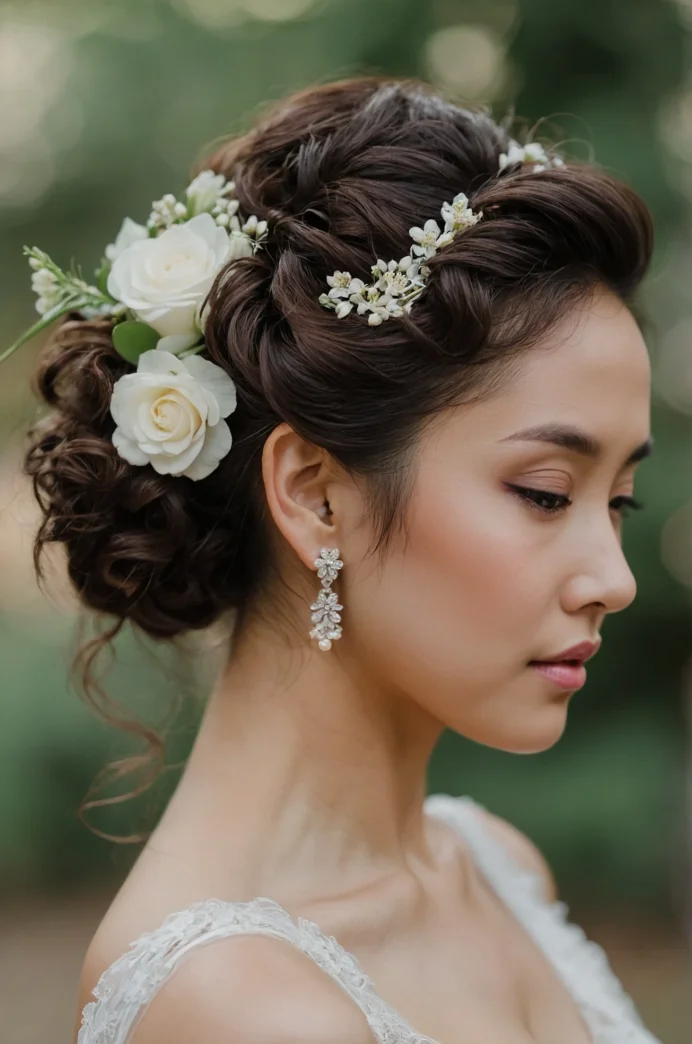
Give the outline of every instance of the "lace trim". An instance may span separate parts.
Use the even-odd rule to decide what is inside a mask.
[[[468,796],[457,798],[441,794],[428,796],[425,803],[426,812],[440,816],[468,840],[479,866],[499,896],[542,950],[555,968],[566,988],[577,1004],[593,1037],[593,1044],[662,1044],[644,1026],[632,1000],[612,970],[603,947],[588,938],[582,928],[568,920],[569,907],[562,900],[548,901],[540,875],[519,865],[509,852],[489,834],[474,810],[485,811],[484,807]]]
[[[236,934],[264,934],[287,940],[295,945],[340,984],[359,1007],[380,1044],[439,1044],[432,1038],[417,1033],[400,1014],[377,995],[373,982],[353,955],[344,950],[335,938],[324,934],[315,923],[300,917],[295,923],[286,910],[270,898],[259,897],[244,903],[209,898],[167,916],[158,928],[139,937],[122,956],[103,973],[92,994],[96,999],[85,1006],[77,1044],[125,1044],[131,1030],[175,965],[195,946]],[[467,840],[481,869],[495,891],[549,959],[580,1010],[596,1044],[662,1044],[643,1026],[634,1004],[611,969],[603,948],[587,938],[581,927],[567,920],[568,908],[564,902],[546,900],[540,875],[524,868],[487,831],[476,812],[484,807],[468,796],[457,798],[441,794],[427,797],[424,810],[443,819]]]
[[[233,902],[216,899],[206,899],[167,916],[157,929],[143,934],[131,944],[129,950],[104,972],[91,993],[96,999],[85,1006],[76,1044],[126,1044],[130,1032],[176,964],[195,946],[237,934],[264,934],[287,940],[295,945],[340,984],[361,1010],[380,1044],[438,1044],[433,1039],[419,1034],[375,992],[374,984],[355,958],[341,947],[335,938],[322,933],[315,923],[299,917],[295,923],[286,910],[272,899],[259,897],[247,902]]]

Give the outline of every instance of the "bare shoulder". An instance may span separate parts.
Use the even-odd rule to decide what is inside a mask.
[[[556,882],[548,863],[538,848],[524,833],[507,821],[485,809],[481,809],[480,813],[489,832],[493,836],[507,848],[519,864],[527,869],[538,872],[545,882],[546,894],[549,901],[554,901],[558,898]]]
[[[305,955],[287,942],[263,936],[241,935],[219,940],[194,948],[159,989],[129,1039],[127,1044],[188,1044],[193,1040],[202,1040],[207,1044],[368,1044],[374,1040],[364,1015],[338,984]]]

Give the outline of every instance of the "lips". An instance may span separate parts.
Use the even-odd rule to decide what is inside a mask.
[[[530,661],[533,663],[560,663],[566,661],[574,661],[585,662],[595,655],[600,646],[600,642],[589,641],[587,640],[579,643],[569,648],[554,656],[540,660]]]
[[[573,691],[582,688],[586,681],[586,669],[581,661],[559,662],[531,661],[530,666],[542,675],[563,689]]]
[[[586,670],[583,663],[592,657],[598,650],[601,642],[584,641],[569,648],[557,655],[545,660],[536,660],[530,661],[530,666],[563,689],[574,691],[582,687],[586,680]]]

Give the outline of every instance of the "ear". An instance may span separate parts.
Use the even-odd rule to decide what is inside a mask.
[[[333,463],[326,451],[308,442],[300,436],[285,422],[274,429],[265,442],[262,455],[262,473],[268,507],[276,526],[306,567],[311,569],[323,546],[338,547],[339,526],[329,505],[330,489],[338,479]]]

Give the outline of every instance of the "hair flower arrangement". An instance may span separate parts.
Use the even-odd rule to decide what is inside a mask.
[[[547,169],[564,167],[564,160],[557,154],[553,153],[549,155],[541,144],[537,142],[530,142],[522,146],[511,138],[507,153],[502,153],[499,158],[499,169],[502,170],[508,166],[516,164],[531,164],[533,172],[543,171]]]
[[[427,220],[422,227],[412,227],[409,231],[413,243],[407,255],[398,261],[379,261],[371,267],[373,281],[367,284],[345,271],[336,271],[325,279],[330,291],[320,294],[318,301],[323,307],[335,311],[337,318],[344,318],[355,308],[359,316],[368,313],[368,324],[376,326],[392,316],[399,317],[406,313],[425,288],[430,270],[426,262],[458,235],[473,227],[483,216],[483,211],[474,212],[470,206],[468,198],[463,192],[456,195],[451,203],[445,202],[441,208],[444,230],[435,219]],[[498,172],[511,165],[531,163],[533,172],[565,166],[563,159],[557,154],[548,155],[540,142],[530,142],[522,146],[511,138],[507,152],[499,155]]]
[[[108,315],[115,320],[112,333],[115,350],[137,370],[114,382],[110,409],[117,426],[112,439],[118,454],[133,465],[150,464],[160,474],[180,474],[196,480],[206,477],[231,448],[231,434],[225,419],[237,406],[234,381],[220,366],[196,357],[205,350],[202,305],[219,271],[230,261],[256,253],[266,237],[267,223],[252,215],[242,220],[233,182],[210,170],[203,170],[188,186],[183,200],[169,193],[153,203],[146,226],[125,217],[115,241],[107,246],[93,286],[84,281],[79,271],[64,272],[45,252],[36,247],[26,247],[40,319],[0,356],[0,363],[59,317],[75,310],[88,319]]]
[[[399,317],[410,310],[413,303],[425,289],[429,268],[425,263],[458,234],[470,228],[482,218],[482,212],[474,213],[470,208],[468,198],[464,193],[458,193],[452,203],[444,203],[440,213],[444,221],[444,229],[433,219],[427,220],[422,228],[415,226],[408,231],[413,242],[408,254],[398,261],[379,261],[371,267],[373,282],[368,284],[346,272],[337,271],[326,279],[331,289],[319,297],[319,303],[324,307],[335,311],[338,318],[345,318],[355,307],[358,315],[368,314],[368,323],[374,327],[392,316]]]
[[[59,317],[74,311],[89,319],[105,316],[113,318],[113,348],[137,370],[121,377],[114,384],[109,410],[116,424],[112,439],[117,453],[132,465],[151,465],[157,473],[182,475],[198,481],[212,472],[231,447],[231,433],[225,419],[236,407],[236,385],[223,368],[198,357],[204,350],[204,301],[219,271],[232,260],[254,254],[267,238],[267,223],[256,216],[241,217],[234,182],[211,170],[202,170],[188,186],[182,200],[169,193],[153,203],[145,226],[126,217],[113,243],[108,244],[92,285],[84,280],[79,270],[64,271],[39,247],[24,247],[32,273],[32,288],[37,295],[36,309],[41,318],[0,356],[0,363]],[[336,271],[326,279],[330,291],[319,296],[319,303],[342,319],[355,310],[373,326],[406,313],[425,288],[430,271],[427,261],[445,246],[483,218],[482,210],[474,213],[463,191],[441,207],[444,228],[432,219],[409,230],[412,243],[408,254],[398,260],[378,260],[371,268],[372,282],[366,283],[345,271]],[[549,156],[538,142],[520,145],[511,139],[507,151],[499,156],[499,170],[517,164],[531,164],[534,171],[565,165],[558,155]]]

